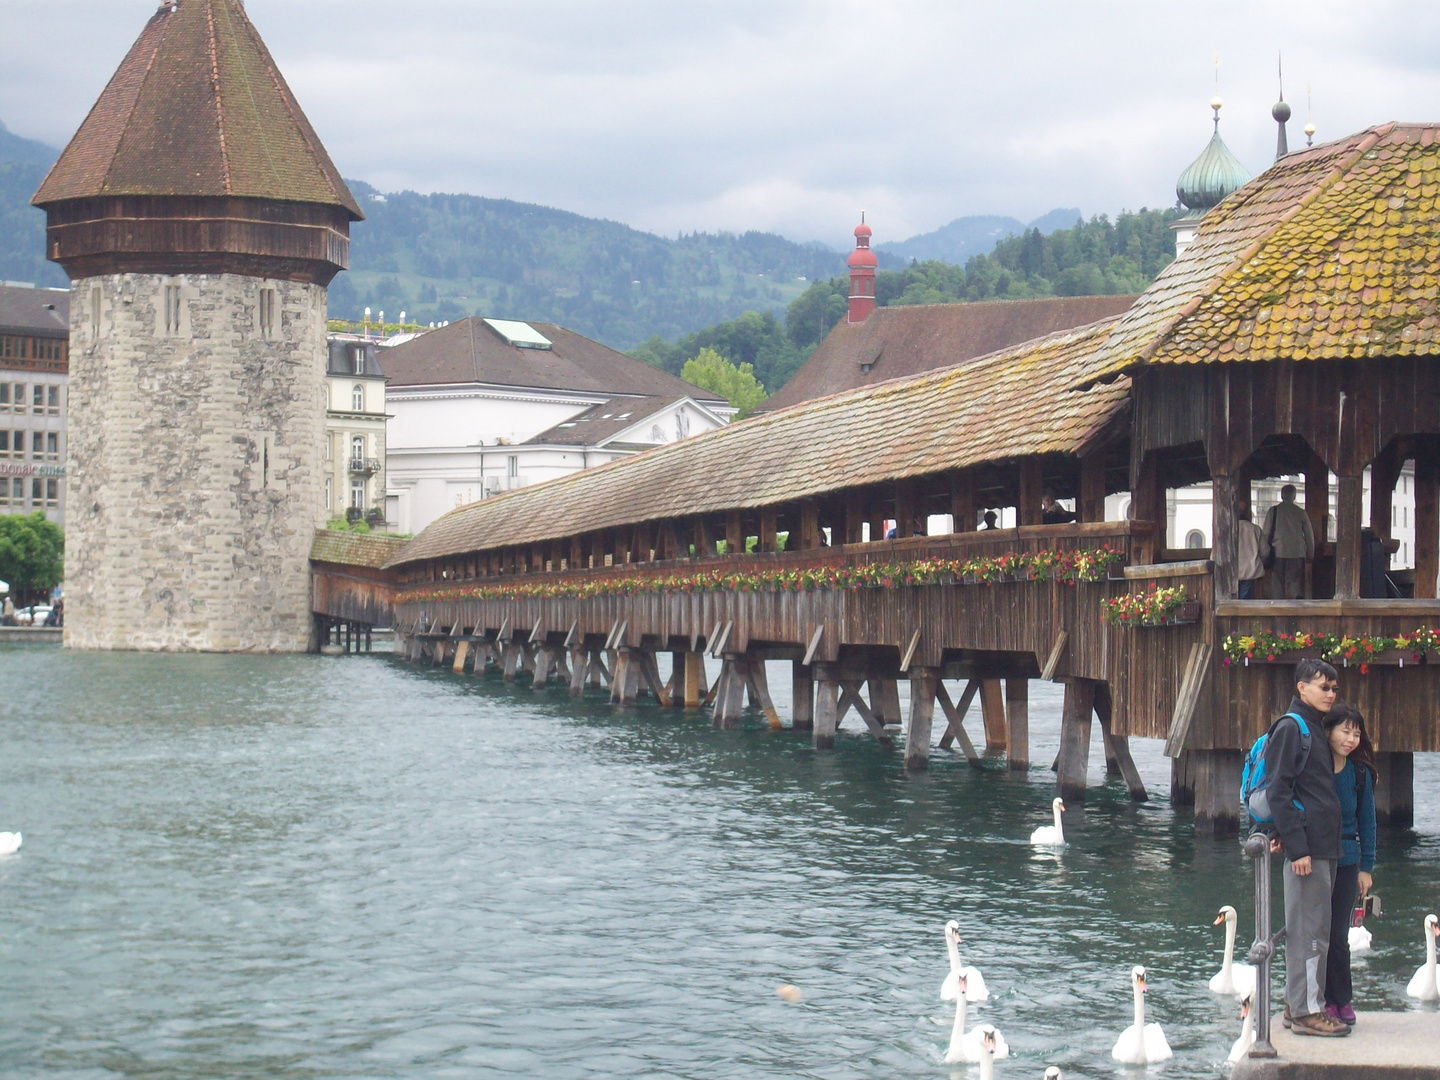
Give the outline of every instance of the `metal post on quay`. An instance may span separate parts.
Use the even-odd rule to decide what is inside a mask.
[[[1270,1039],[1271,1013],[1270,997],[1271,983],[1271,962],[1285,933],[1284,926],[1272,934],[1272,882],[1270,836],[1257,831],[1245,840],[1244,851],[1255,863],[1255,892],[1256,936],[1246,959],[1256,967],[1256,990],[1252,1006],[1256,1011],[1255,1040],[1248,1053],[1250,1058],[1273,1059],[1278,1055]]]

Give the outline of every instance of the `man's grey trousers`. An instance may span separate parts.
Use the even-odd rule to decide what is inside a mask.
[[[1283,872],[1286,937],[1286,1003],[1293,1017],[1323,1012],[1325,1007],[1325,981],[1330,938],[1331,900],[1337,860],[1312,859],[1312,872],[1306,876],[1295,875],[1290,862],[1286,861]]]

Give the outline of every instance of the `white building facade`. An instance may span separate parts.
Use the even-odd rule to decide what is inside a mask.
[[[614,460],[650,447],[720,427],[735,410],[716,395],[555,325],[472,318],[449,324],[379,353],[387,375],[386,406],[390,414],[386,458],[387,518],[396,532],[416,533],[445,513],[472,502]]]
[[[0,286],[0,514],[43,513],[47,519],[63,527],[65,523],[69,340],[69,290],[38,289],[31,285],[8,283]]]
[[[386,477],[387,431],[386,381],[378,359],[378,344],[359,335],[331,334],[327,343],[325,472],[324,504],[329,520],[365,521],[373,528],[393,528],[395,523],[387,518]]]

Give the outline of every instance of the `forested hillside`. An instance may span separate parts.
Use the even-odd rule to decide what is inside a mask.
[[[330,293],[331,316],[356,319],[367,306],[393,319],[403,308],[412,321],[453,319],[476,313],[558,323],[616,347],[627,348],[651,335],[673,336],[753,310],[780,311],[815,279],[841,271],[845,257],[820,245],[801,245],[772,234],[692,234],[672,240],[611,222],[535,205],[466,195],[400,193],[381,196],[365,183],[349,181],[368,218],[353,227],[352,271],[337,279]]]
[[[1003,241],[990,254],[973,256],[962,266],[936,261],[916,262],[902,270],[879,270],[875,283],[878,305],[927,304],[1052,296],[1117,295],[1141,291],[1174,256],[1174,232],[1167,226],[1177,211],[1142,210],[1120,214],[1113,222],[1104,214],[1045,235],[1035,228]],[[777,390],[847,311],[848,277],[838,276],[814,283],[787,308],[783,323],[771,316],[748,315],[695,332],[671,342],[655,337],[633,350],[635,356],[675,374],[703,348],[711,348],[734,363],[752,363],[756,375],[771,393]]]
[[[16,136],[0,124],[0,279],[24,281],[44,286],[66,287],[68,279],[59,267],[45,260],[44,214],[28,204],[58,153],[44,144]]]

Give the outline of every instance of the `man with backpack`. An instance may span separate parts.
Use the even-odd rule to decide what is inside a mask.
[[[1320,660],[1302,659],[1295,668],[1296,691],[1287,713],[1270,728],[1263,751],[1264,790],[1273,824],[1272,850],[1283,850],[1286,861],[1283,873],[1286,935],[1286,978],[1284,1024],[1298,1035],[1336,1037],[1348,1035],[1350,1028],[1325,1013],[1325,980],[1329,946],[1332,890],[1341,849],[1342,813],[1335,786],[1332,756],[1322,717],[1335,705],[1338,674],[1332,666]],[[1251,800],[1252,815],[1259,816]]]

